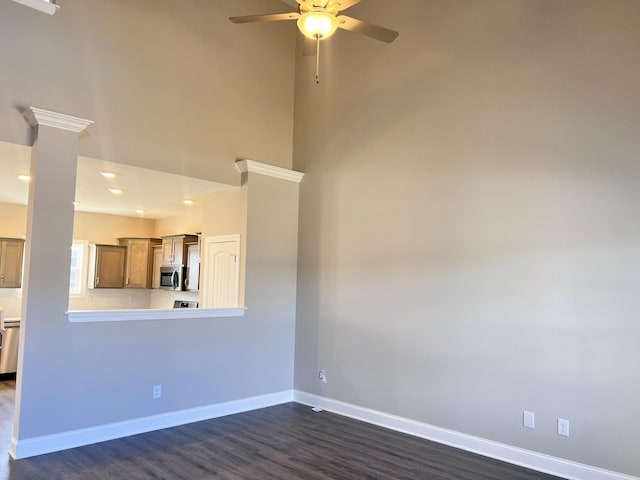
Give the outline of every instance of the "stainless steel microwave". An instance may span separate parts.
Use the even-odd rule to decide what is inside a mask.
[[[185,266],[165,266],[160,268],[160,276],[159,289],[179,291],[185,290],[184,276],[185,272]]]

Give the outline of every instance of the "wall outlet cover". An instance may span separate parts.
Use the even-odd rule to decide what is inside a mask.
[[[523,426],[526,428],[534,429],[535,427],[535,416],[534,412],[528,411],[524,410],[526,411],[523,411]]]
[[[566,437],[570,437],[570,424],[569,420],[558,418],[558,422],[557,431],[558,435]]]

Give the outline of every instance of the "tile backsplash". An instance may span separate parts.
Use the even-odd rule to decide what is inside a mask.
[[[177,292],[160,290],[136,289],[93,289],[88,291],[84,297],[71,297],[69,303],[69,310],[109,310],[132,309],[171,309],[175,300],[198,301],[198,292],[187,291],[183,292]],[[8,288],[0,288],[0,306],[5,310],[5,317],[20,317],[22,305],[22,289]]]
[[[21,313],[22,295],[22,289],[10,288],[0,288],[0,306],[4,309],[5,313],[5,317],[19,317]]]

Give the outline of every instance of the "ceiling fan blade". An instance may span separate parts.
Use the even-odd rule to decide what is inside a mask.
[[[339,22],[338,26],[339,28],[351,31],[368,36],[375,39],[390,43],[394,41],[399,34],[398,32],[379,26],[372,24],[344,15],[337,16]]]
[[[297,12],[290,12],[288,13],[271,14],[259,15],[243,16],[235,17],[230,17],[229,20],[234,23],[240,24],[241,23],[264,22],[280,21],[289,20],[293,20],[299,18],[300,14]]]
[[[361,2],[361,0],[334,0],[330,2],[330,6],[337,6],[338,10],[339,11],[343,11]]]

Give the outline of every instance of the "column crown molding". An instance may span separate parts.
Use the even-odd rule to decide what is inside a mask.
[[[235,164],[239,171],[243,173],[248,172],[261,174],[298,183],[302,180],[304,173],[255,161],[247,159],[236,160]]]
[[[58,10],[59,6],[46,0],[12,0],[15,2],[21,4],[25,6],[30,7],[45,13],[52,15]]]
[[[80,133],[81,132],[94,123],[94,121],[71,116],[64,114],[33,107],[29,107],[23,114],[28,123],[34,128],[38,125],[42,125]]]

